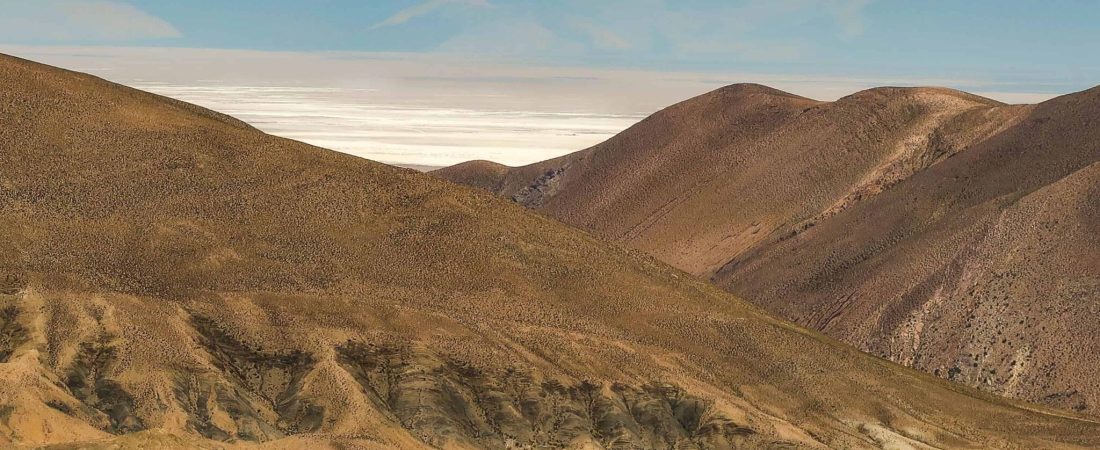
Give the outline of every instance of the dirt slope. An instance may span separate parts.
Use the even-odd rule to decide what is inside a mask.
[[[438,169],[432,172],[445,178],[452,179],[459,179],[463,180],[463,184],[485,190],[494,192],[500,190],[504,175],[511,169],[508,166],[484,160],[475,160],[456,165]]]
[[[877,88],[828,103],[814,102],[756,86],[735,85],[670,107],[595,148],[501,174],[496,192],[556,217],[647,252],[675,266],[704,277],[772,311],[887,358],[990,391],[1070,409],[1095,412],[1100,408],[1100,384],[1095,376],[1100,348],[1097,319],[1100,315],[1100,247],[1097,240],[1096,163],[1100,154],[1100,92],[1096,89],[1033,105],[1005,105],[961,92],[937,88]],[[437,174],[461,183],[468,180],[451,171]]]
[[[1003,400],[883,361],[776,318],[642,254],[621,249],[505,201],[423,175],[266,135],[226,116],[75,73],[0,55],[0,313],[0,445],[70,448],[218,448],[259,441],[269,448],[560,448],[876,448],[1074,448],[1100,445],[1100,424],[1080,416]]]

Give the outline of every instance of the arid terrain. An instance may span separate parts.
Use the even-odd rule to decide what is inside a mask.
[[[268,448],[1080,448],[1100,446],[1100,423],[1081,415],[996,397],[888,362],[774,317],[717,288],[640,253],[620,248],[492,195],[405,170],[266,135],[230,117],[84,75],[0,55],[0,440],[0,446],[66,448],[220,448],[261,444]]]
[[[437,176],[486,189],[568,223],[648,253],[676,267],[705,278],[774,313],[876,354],[948,379],[1007,396],[1093,414],[1100,411],[1100,207],[1100,88],[1056,98],[1038,105],[1007,105],[966,93],[942,88],[875,88],[830,102],[815,101],[757,85],[733,85],[664,109],[601,145],[553,160],[514,169],[476,161],[436,171]]]

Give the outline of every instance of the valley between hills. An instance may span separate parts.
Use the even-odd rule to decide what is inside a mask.
[[[1091,173],[1080,166],[1096,145],[1056,118],[1059,111],[1096,107],[1088,95],[1019,111],[966,96],[945,101],[960,113],[921,119],[922,126],[959,131],[939,138],[958,146],[954,157],[900,154],[850,202],[842,182],[812,195],[788,182],[734,196],[761,199],[768,190],[784,208],[724,209],[739,214],[702,216],[698,220],[751,221],[720,245],[744,260],[723,260],[716,249],[694,264],[639,244],[629,249],[600,237],[652,236],[683,202],[661,189],[620,187],[614,192],[666,194],[642,203],[662,205],[663,215],[623,206],[638,222],[621,219],[614,236],[606,210],[578,209],[575,216],[559,213],[572,183],[617,183],[606,170],[584,178],[581,169],[614,160],[597,152],[553,170],[538,168],[534,183],[511,169],[477,175],[494,187],[523,185],[510,198],[267,134],[229,116],[92,77],[8,56],[0,59],[0,447],[63,449],[178,448],[364,449],[411,448],[731,449],[736,448],[1087,448],[1100,446],[1100,426],[1088,409],[1052,401],[1044,405],[1003,397],[884,360],[780,317],[779,313],[814,327],[818,307],[870,265],[908,259],[903,249],[925,258],[910,270],[925,290],[913,289],[910,302],[921,305],[919,292],[955,292],[927,280],[986,280],[991,266],[1024,261],[1026,245],[1057,245],[1071,250],[1047,293],[1088,300],[1091,287],[1064,265],[1092,261],[1085,241],[1034,238],[1010,253],[993,252],[1005,240],[1020,242],[1009,218],[1040,211],[1055,230],[1092,226],[1088,208],[1069,218],[1045,199],[1087,199]],[[703,101],[704,111],[721,113],[714,127],[746,114],[770,118],[724,138],[650,118],[651,132],[608,141],[615,149],[652,139],[723,144],[769,135],[770,127],[827,114],[827,104],[768,92],[750,95],[735,87]],[[1040,161],[1063,172],[1014,170],[960,192],[951,190],[991,140],[1012,138],[1018,126],[1073,143],[1080,152],[1040,157],[990,158],[1001,167]],[[745,154],[711,151],[713,158],[752,159],[774,154],[788,164],[759,166],[773,180],[840,166],[862,181],[867,171],[842,160],[818,167],[810,144],[831,138],[803,137],[796,156],[780,157],[780,132]],[[892,313],[873,314],[869,331],[856,327],[862,296],[829,310],[821,330],[846,340],[872,335]],[[929,215],[899,230],[885,225],[898,211],[867,206],[892,196]],[[767,267],[789,261],[797,247],[831,265],[790,278]],[[933,308],[919,320],[921,358],[941,357],[929,350],[946,310]],[[880,240],[840,244],[812,237],[859,222]],[[975,299],[1019,300],[984,294],[1029,281],[1030,270],[975,286]],[[890,116],[872,120],[849,111],[866,130],[849,136],[853,143],[878,141],[873,129],[893,127]],[[653,164],[634,168],[636,179],[681,180]],[[736,296],[692,274],[710,276],[722,287],[752,286]],[[985,220],[967,228],[951,207]],[[1047,347],[1037,346],[1027,364],[1045,362]],[[723,112],[729,100],[747,95],[754,101]],[[943,246],[925,249],[918,244],[945,235]],[[923,179],[916,199],[900,190]],[[772,251],[757,257],[753,249],[775,239]],[[896,114],[907,117],[920,111],[897,105]],[[851,146],[850,157],[877,163]],[[1032,378],[1019,378],[1019,389],[1033,389]],[[723,193],[712,185],[691,192]],[[1011,186],[1034,186],[1022,195]]]

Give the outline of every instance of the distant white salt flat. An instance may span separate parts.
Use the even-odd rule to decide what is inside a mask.
[[[174,97],[236,116],[268,132],[387,163],[409,166],[444,166],[471,159],[486,159],[514,166],[550,158],[594,145],[660,108],[734,82],[756,82],[815,99],[832,100],[874,86],[950,86],[1009,102],[1036,102],[1073,89],[1063,81],[1052,81],[1039,93],[1028,93],[1033,80],[993,81],[979,77],[967,79],[897,75],[846,76],[788,73],[704,72],[540,65],[519,61],[503,61],[437,53],[288,52],[180,48],[67,46],[20,46],[0,43],[0,51],[95,75],[117,82]]]
[[[421,168],[446,166],[473,159],[487,159],[510,165],[522,165],[555,157],[592,146],[621,131],[641,119],[642,115],[625,115],[562,111],[483,110],[443,107],[412,99],[406,104],[395,104],[372,89],[297,87],[289,86],[185,86],[161,83],[131,82],[134,87],[189,102],[234,116],[268,133],[390,164]]]

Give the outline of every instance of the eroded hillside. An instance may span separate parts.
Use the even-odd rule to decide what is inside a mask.
[[[4,56],[0,59],[0,280],[0,444],[73,448],[221,447],[256,442],[271,448],[757,448],[1015,447],[1076,448],[1100,445],[1100,425],[1083,416],[1000,399],[880,360],[771,316],[726,293],[637,252],[624,250],[503,200],[430,177],[267,135],[222,115],[83,75]]]

